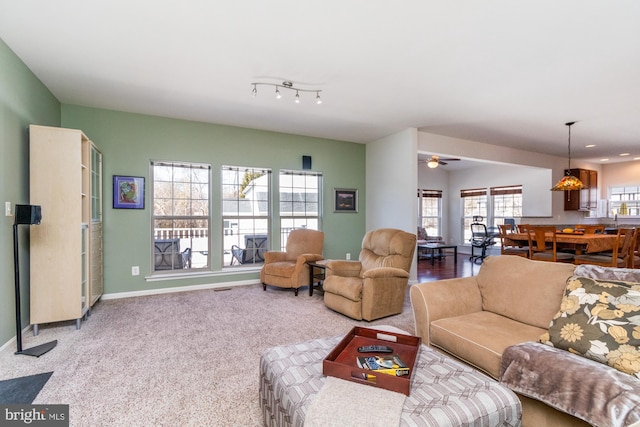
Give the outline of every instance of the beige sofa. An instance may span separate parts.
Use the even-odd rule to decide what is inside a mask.
[[[506,255],[486,258],[477,276],[444,280],[413,285],[410,291],[411,301],[415,318],[415,330],[425,343],[452,355],[497,379],[500,374],[500,366],[503,350],[512,345],[530,341],[536,341],[547,331],[551,320],[560,307],[567,280],[573,274],[575,266],[571,264],[532,261],[523,257]],[[523,406],[523,426],[533,426],[590,425],[582,421],[535,400],[520,395]]]

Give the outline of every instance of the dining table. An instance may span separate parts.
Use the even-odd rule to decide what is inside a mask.
[[[558,231],[556,234],[556,241],[558,244],[569,245],[575,248],[576,255],[613,250],[618,237],[617,235],[601,234],[564,233]],[[505,244],[517,246],[528,246],[529,242],[527,233],[510,233],[505,238]],[[551,242],[553,237],[551,233],[547,233],[546,241]]]

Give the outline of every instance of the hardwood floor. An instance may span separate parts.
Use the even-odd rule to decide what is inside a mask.
[[[433,267],[430,259],[423,259],[418,261],[417,272],[418,283],[458,277],[476,276],[482,264],[474,264],[469,261],[469,254],[459,253],[457,265],[454,264],[454,258],[452,253],[441,259],[436,258]]]

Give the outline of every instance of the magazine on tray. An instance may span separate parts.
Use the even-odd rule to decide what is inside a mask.
[[[410,370],[398,355],[391,356],[375,356],[357,357],[358,368],[370,370],[396,376],[402,376],[409,375]]]

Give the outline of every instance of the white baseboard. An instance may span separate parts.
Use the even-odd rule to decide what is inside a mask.
[[[18,337],[14,336],[1,347],[0,348],[0,352],[4,351],[6,349],[11,346],[12,346],[16,347],[16,352],[17,350],[17,338]],[[30,331],[31,331],[31,324],[23,329],[22,334],[24,335]]]
[[[253,279],[252,280],[238,281],[196,285],[154,289],[138,291],[104,294],[100,299],[107,300],[134,297],[154,295],[173,293],[180,292],[200,290],[226,288],[230,288],[239,286],[243,286],[259,284],[259,280]]]

